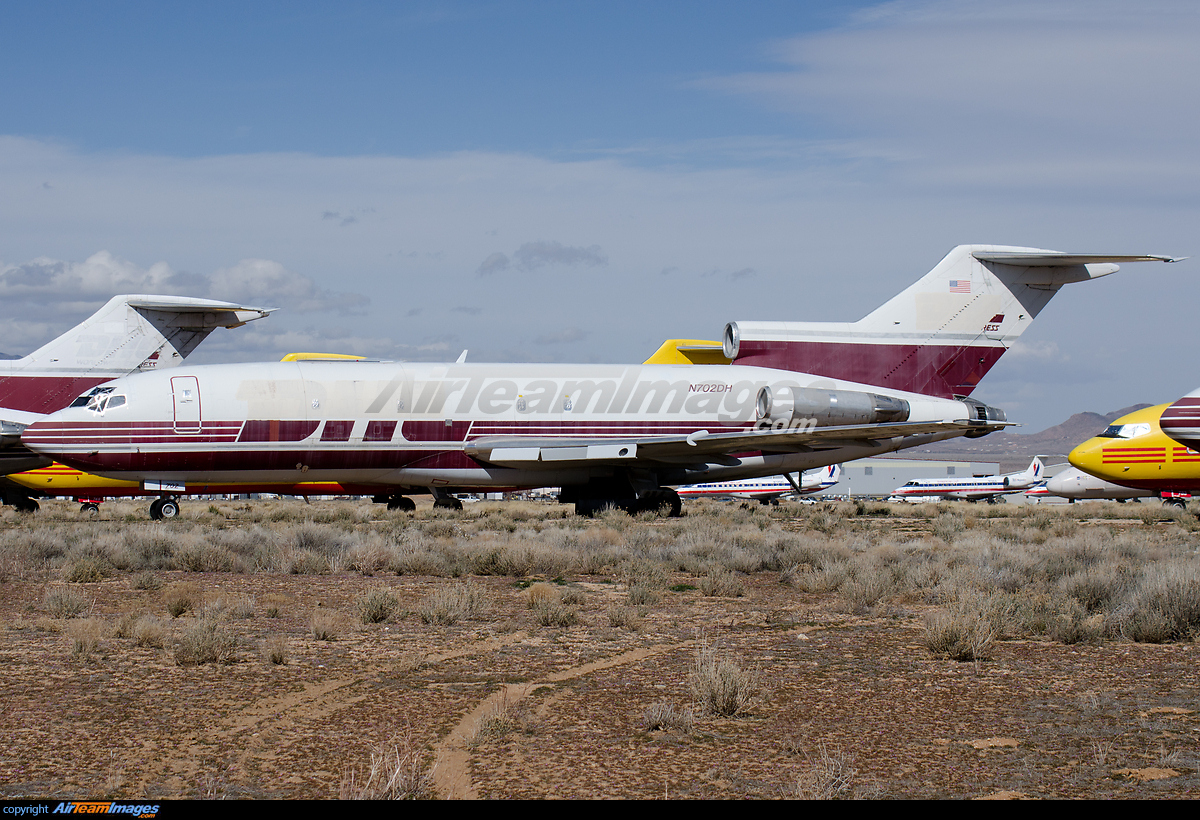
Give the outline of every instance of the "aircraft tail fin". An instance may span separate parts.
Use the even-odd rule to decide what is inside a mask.
[[[951,250],[929,273],[859,321],[851,323],[793,322],[733,322],[726,326],[723,338],[724,356],[737,363],[785,369],[935,396],[969,395],[980,380],[1031,323],[1062,286],[1117,272],[1119,262],[1144,261],[1176,262],[1178,258],[1154,255],[1069,254],[1041,249],[987,245],[960,245]]]
[[[135,371],[176,366],[217,327],[234,328],[263,317],[274,310],[212,300],[169,296],[117,295],[80,324],[21,359],[4,363],[0,373],[0,406],[25,412],[46,413],[58,410],[91,386]]]

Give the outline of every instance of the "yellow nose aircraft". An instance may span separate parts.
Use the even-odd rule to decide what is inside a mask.
[[[1152,490],[1171,500],[1171,493],[1184,493],[1200,490],[1200,453],[1178,443],[1163,433],[1159,425],[1159,419],[1168,403],[1136,411],[1114,421],[1104,432],[1076,447],[1069,455],[1070,463],[1081,470],[1109,482],[1128,487]]]

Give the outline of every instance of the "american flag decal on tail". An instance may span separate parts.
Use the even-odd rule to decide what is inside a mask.
[[[971,293],[971,280],[949,280],[949,292],[954,293]]]

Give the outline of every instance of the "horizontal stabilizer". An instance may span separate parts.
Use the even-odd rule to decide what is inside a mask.
[[[1159,255],[1115,255],[1093,254],[1072,254],[1056,252],[1027,253],[1023,252],[976,251],[972,254],[977,260],[1023,267],[1051,267],[1109,263],[1118,263],[1156,261],[1171,263],[1182,261],[1188,257],[1174,257]]]

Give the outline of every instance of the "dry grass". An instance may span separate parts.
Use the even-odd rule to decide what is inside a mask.
[[[787,797],[803,800],[826,800],[849,799],[855,798],[854,787],[854,780],[857,773],[851,758],[839,750],[831,750],[821,743],[816,754],[809,759],[805,768],[787,791]]]
[[[390,620],[399,609],[399,600],[391,590],[377,586],[359,597],[355,602],[355,607],[359,620],[364,624],[373,624],[380,623]]]
[[[677,707],[673,704],[666,701],[659,701],[646,708],[642,715],[640,724],[643,731],[662,731],[683,734],[690,734],[694,730],[695,722],[695,716],[693,710],[689,707]]]
[[[238,639],[222,620],[210,617],[195,620],[181,631],[174,657],[176,664],[180,666],[191,666],[209,663],[229,664],[234,662]]]
[[[309,631],[314,639],[327,642],[336,640],[340,632],[341,626],[341,619],[334,613],[326,609],[318,608],[312,615],[309,622]]]
[[[697,647],[694,665],[689,681],[691,692],[701,711],[727,717],[732,717],[744,713],[763,691],[757,670],[744,669],[734,661],[720,653],[719,647],[704,641]]]
[[[1188,644],[1200,628],[1200,597],[1193,531],[1163,512],[1112,506],[1034,511],[948,505],[880,514],[868,505],[743,510],[734,505],[696,505],[685,518],[639,520],[620,513],[582,522],[557,507],[471,505],[461,513],[394,515],[363,504],[341,517],[335,504],[222,504],[173,522],[97,520],[84,522],[53,512],[32,529],[24,519],[0,517],[0,562],[9,605],[1,624],[14,648],[48,645],[50,661],[90,675],[134,679],[124,661],[155,679],[146,713],[166,712],[157,693],[183,692],[220,710],[223,696],[278,687],[298,713],[336,708],[363,756],[348,783],[356,794],[380,794],[388,765],[383,744],[368,765],[365,748],[410,716],[431,744],[499,686],[536,684],[522,704],[490,714],[469,761],[481,796],[548,794],[557,770],[566,782],[611,782],[640,795],[652,763],[625,777],[610,747],[630,743],[629,759],[670,747],[694,771],[689,796],[771,796],[779,783],[791,797],[864,796],[864,774],[882,770],[845,727],[887,719],[888,704],[870,691],[923,670],[921,697],[953,698],[994,684],[997,672],[1068,654],[1080,668],[1106,671],[1080,685],[1107,686],[1124,671],[1103,665],[1116,656],[1138,670],[1179,656],[1181,646],[1132,646],[1131,642]],[[1078,708],[1069,675],[1056,678],[1068,705],[1057,737],[1073,759],[1125,764],[1151,754],[1159,733],[1191,731],[1196,718],[1177,717],[1178,730],[1151,713],[1144,732],[1132,723],[1147,709],[1130,693],[1100,694],[1100,707]],[[779,750],[778,733],[796,728],[794,703],[812,709],[786,770],[733,766],[720,759],[724,748]],[[1019,780],[1019,770],[967,750],[944,714],[938,756],[963,773],[997,767]],[[896,794],[965,795],[923,771],[896,785]],[[1149,705],[1190,706],[1190,689],[1151,691],[1151,680],[1137,692]],[[563,750],[551,768],[554,743],[586,743],[599,762],[587,773]],[[282,716],[262,728],[265,745],[292,730]],[[278,789],[298,796],[321,778],[314,774]],[[1170,792],[1177,795],[1194,785],[1187,767]],[[700,630],[712,638],[691,659],[691,642]],[[878,714],[852,713],[858,695]],[[337,679],[338,690],[313,689],[312,682]],[[1096,755],[1086,744],[1093,736],[1108,744]],[[341,770],[327,759],[310,772]],[[1056,794],[1046,780],[1030,794]],[[1004,719],[1020,722],[1019,707],[1009,707]],[[920,721],[941,706],[923,702]],[[60,607],[59,594],[74,595],[75,605]],[[977,675],[954,660],[975,662]]]
[[[477,584],[466,582],[460,582],[439,588],[426,597],[418,609],[418,614],[422,622],[429,624],[452,625],[461,620],[475,619],[484,615],[489,607],[489,603],[483,587]]]
[[[436,797],[434,789],[434,771],[426,761],[426,754],[416,741],[412,728],[370,751],[370,762],[365,773],[357,769],[350,770],[343,778],[338,797],[343,800],[403,800],[430,799]]]
[[[46,591],[43,600],[43,606],[52,618],[73,618],[92,607],[92,598],[80,590],[70,587],[52,587]]]

